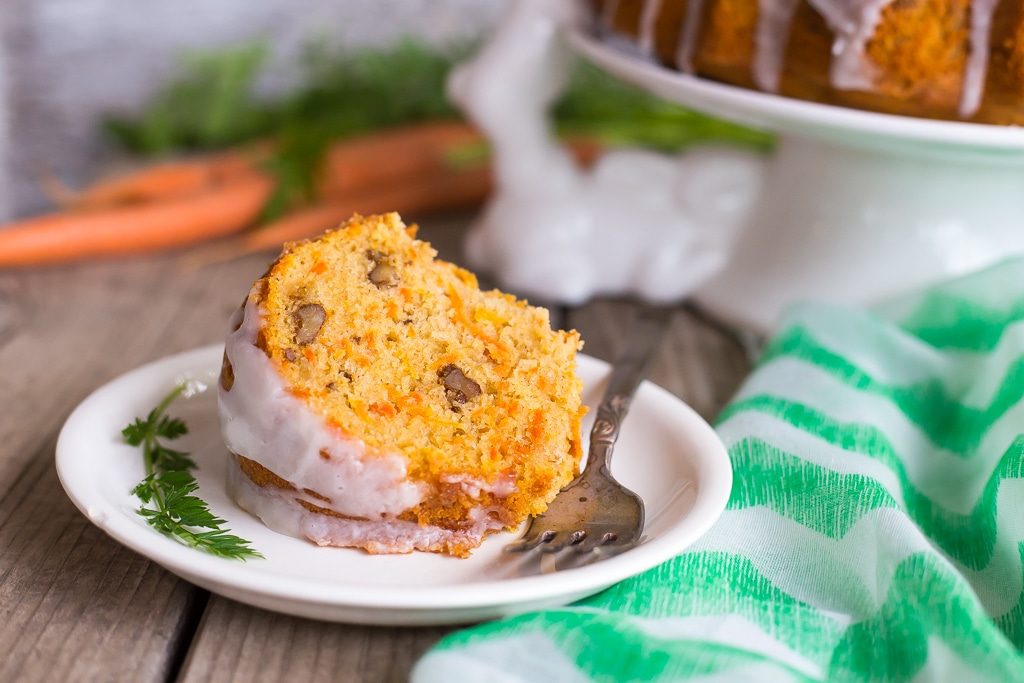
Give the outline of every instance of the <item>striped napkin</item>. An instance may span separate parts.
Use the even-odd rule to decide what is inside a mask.
[[[718,430],[729,450],[735,472],[734,489],[725,515],[699,543],[675,559],[568,608],[536,612],[467,629],[451,635],[421,659],[413,673],[416,683],[462,680],[499,681],[1024,681],[1024,311],[1024,260],[1014,260],[868,312],[832,306],[806,305],[794,309],[742,389],[718,419]]]

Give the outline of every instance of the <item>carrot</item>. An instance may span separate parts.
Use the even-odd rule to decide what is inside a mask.
[[[181,246],[240,231],[257,219],[273,188],[272,180],[264,176],[250,173],[220,187],[202,191],[196,194],[154,203],[81,213],[58,213],[12,223],[0,231],[0,267],[56,263],[96,256],[145,252],[164,248]]]
[[[383,182],[394,182],[404,176],[424,174],[441,166],[452,149],[482,143],[482,137],[468,124],[454,122],[429,122],[389,130],[333,144],[328,151],[315,183],[320,197],[336,196],[367,188]],[[231,151],[204,158],[166,162],[99,181],[80,191],[72,190],[50,174],[44,174],[41,180],[44,191],[57,206],[72,209],[92,209],[171,198],[199,192],[244,173],[257,171],[272,149],[272,144],[263,142],[243,151]]]
[[[472,208],[481,204],[494,186],[489,166],[483,165],[457,170],[448,165],[441,165],[427,173],[419,171],[420,177],[409,176],[394,184],[382,179],[377,186],[360,192],[332,198],[309,206],[297,209],[249,234],[225,240],[205,251],[189,257],[190,266],[198,267],[226,261],[256,252],[278,250],[286,242],[308,238],[335,227],[355,213],[380,213],[394,210],[406,214],[421,214],[438,211]],[[591,166],[602,151],[601,145],[592,139],[579,138],[569,141],[570,150],[581,166]],[[374,160],[368,159],[365,163],[372,164]]]
[[[284,242],[307,238],[334,227],[354,213],[370,214],[397,211],[407,214],[425,213],[440,210],[455,210],[479,205],[487,196],[493,186],[489,168],[477,168],[426,177],[403,185],[384,186],[349,198],[335,200],[298,211],[240,238],[242,253],[280,248]]]
[[[53,202],[59,206],[75,210],[104,208],[124,204],[142,203],[183,196],[203,191],[215,185],[255,171],[256,167],[251,153],[229,152],[211,157],[164,163],[99,181],[81,191],[72,190],[51,177],[43,179],[43,188]]]
[[[453,165],[450,157],[454,151],[484,144],[484,140],[480,133],[466,123],[450,121],[436,121],[396,128],[336,143],[327,152],[316,182],[317,194],[323,198],[348,196],[356,192],[409,178],[422,178],[436,172],[451,172]]]
[[[0,266],[52,263],[93,256],[132,253],[186,245],[240,231],[255,221],[273,189],[271,176],[259,168],[259,158],[271,149],[269,142],[255,146],[202,159],[165,164],[99,183],[63,199],[72,207],[87,210],[76,213],[59,213],[10,224],[0,231]],[[322,197],[319,203],[298,210],[252,234],[218,245],[216,260],[279,247],[283,242],[308,237],[335,226],[355,212],[372,213],[397,210],[411,214],[476,206],[487,196],[492,184],[486,156],[478,156],[472,146],[485,144],[479,133],[464,123],[435,122],[411,126],[335,144],[330,150],[318,182]],[[593,162],[601,147],[591,140],[572,140],[569,146],[582,166]],[[468,162],[453,163],[451,154],[470,149]]]
[[[605,146],[595,138],[575,137],[566,138],[565,143],[579,166],[583,168],[588,168],[594,165],[601,155],[605,150]]]
[[[318,198],[338,197],[407,178],[422,177],[432,173],[449,171],[459,163],[452,160],[461,152],[473,153],[475,147],[485,148],[486,140],[469,124],[453,121],[434,121],[395,128],[335,143],[328,151],[315,183]],[[72,209],[94,209],[118,205],[160,200],[199,192],[243,174],[261,171],[260,164],[267,159],[273,148],[273,143],[262,141],[246,147],[203,158],[164,163],[99,181],[81,191],[72,190],[50,174],[44,174],[41,180],[45,193],[59,206]],[[572,139],[569,145],[582,165],[589,165],[600,151],[600,145],[589,139]],[[477,163],[486,162],[485,155]]]
[[[439,121],[413,125],[372,134],[333,145],[327,154],[316,184],[318,197],[325,198],[347,196],[360,191],[410,179],[412,183],[436,173],[447,174],[461,166],[454,158],[462,151],[473,152],[478,146],[483,153],[480,158],[463,165],[469,167],[489,164],[485,138],[469,124],[453,121]],[[602,151],[602,145],[592,138],[574,137],[567,140],[568,148],[580,165],[586,168],[594,163]]]
[[[353,197],[336,199],[297,210],[249,234],[230,238],[213,246],[207,251],[191,256],[188,261],[193,268],[229,260],[253,253],[280,249],[284,243],[310,237],[337,226],[355,213],[381,213],[395,210],[407,214],[419,214],[442,210],[454,210],[478,206],[491,190],[492,181],[489,168],[475,168],[434,176],[403,185],[384,186]]]

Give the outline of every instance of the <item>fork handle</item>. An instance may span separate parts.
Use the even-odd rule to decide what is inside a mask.
[[[614,364],[609,383],[597,412],[597,416],[591,432],[588,460],[582,476],[601,470],[607,471],[622,422],[626,415],[635,392],[644,378],[647,367],[670,320],[671,308],[645,306],[640,310],[624,350]]]

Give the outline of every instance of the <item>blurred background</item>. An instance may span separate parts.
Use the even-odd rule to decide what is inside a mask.
[[[353,214],[396,210],[417,221],[432,213],[478,210],[495,189],[490,143],[448,98],[445,85],[453,68],[471,55],[505,14],[505,0],[321,0],[215,1],[9,0],[0,7],[3,37],[0,59],[0,267],[32,267],[198,247],[192,266],[216,263],[256,252],[274,252],[285,242],[309,237],[336,226]],[[717,141],[765,150],[768,136],[679,108],[578,62],[550,112],[553,128],[585,168],[612,147],[629,146],[674,153],[694,142]]]
[[[257,93],[269,97],[295,86],[304,49],[312,42],[348,47],[383,46],[410,35],[434,46],[477,37],[499,18],[504,0],[262,0],[255,2],[244,0],[132,0],[3,0],[0,11],[0,220],[38,212],[50,206],[37,180],[45,170],[76,186],[95,176],[97,170],[125,148],[103,133],[103,121],[111,115],[137,116],[167,82],[181,72],[190,55],[248,44],[266,45],[266,66],[258,71]]]

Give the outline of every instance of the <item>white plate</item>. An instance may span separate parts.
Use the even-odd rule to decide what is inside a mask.
[[[732,470],[725,449],[713,430],[689,407],[664,390],[646,382],[640,389],[624,426],[613,466],[614,475],[644,498],[648,516],[644,542],[623,554],[578,568],[554,571],[549,561],[504,554],[501,548],[515,537],[508,532],[489,537],[468,560],[423,553],[375,557],[353,549],[324,548],[273,532],[233,503],[224,489],[226,455],[220,438],[214,390],[174,403],[170,412],[187,420],[191,432],[177,442],[196,459],[200,494],[233,532],[249,540],[267,559],[242,562],[214,557],[184,546],[153,531],[136,513],[138,502],[129,491],[144,475],[139,451],[123,443],[119,431],[135,417],[145,415],[178,380],[189,377],[213,383],[220,366],[222,347],[218,344],[162,359],[126,374],[97,390],[76,408],[61,431],[56,450],[57,471],[64,488],[79,509],[113,538],[193,583],[230,598],[271,610],[331,621],[402,625],[468,622],[573,602],[671,558],[704,534],[722,513],[731,489]],[[609,367],[602,362],[582,355],[578,361],[587,404],[593,406],[603,390]]]

